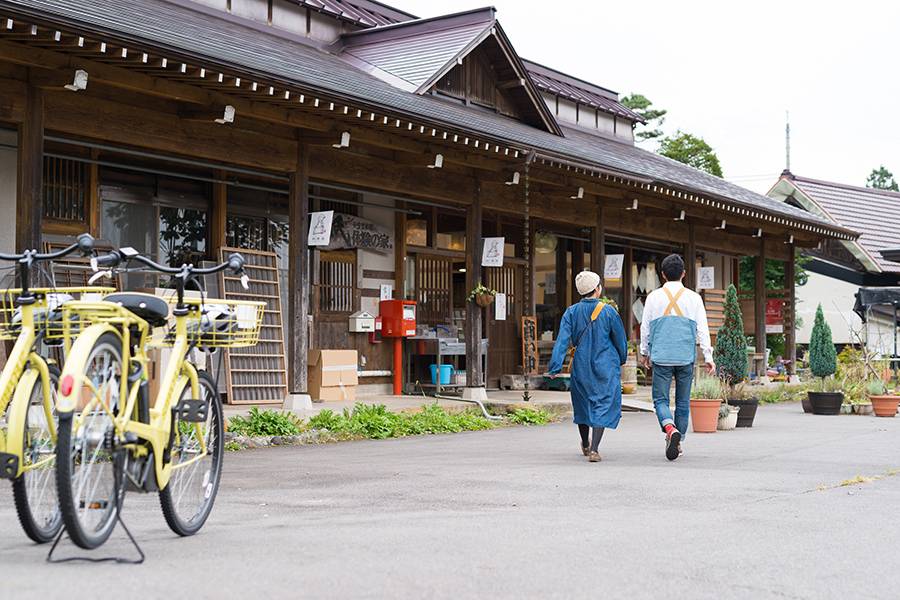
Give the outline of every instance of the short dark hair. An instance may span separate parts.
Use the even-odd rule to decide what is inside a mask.
[[[662,271],[667,281],[678,281],[685,271],[685,264],[683,258],[677,254],[672,254],[663,259],[661,266]]]

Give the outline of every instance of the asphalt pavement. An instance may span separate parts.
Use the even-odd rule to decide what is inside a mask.
[[[602,463],[592,465],[580,454],[576,429],[571,423],[406,439],[253,450],[227,454],[224,480],[213,515],[198,536],[179,539],[167,530],[155,496],[128,495],[123,515],[148,555],[144,565],[46,564],[47,547],[30,544],[18,528],[10,492],[0,509],[1,598],[247,598],[695,598],[900,598],[900,521],[900,471],[900,418],[802,415],[799,405],[762,406],[753,429],[687,435],[684,456],[672,464],[664,459],[662,438],[652,414],[626,413],[618,430],[608,432],[601,447]],[[120,529],[107,545],[90,555],[128,555],[130,549]],[[63,541],[59,555],[76,555],[79,551]],[[848,484],[856,476],[878,479]]]

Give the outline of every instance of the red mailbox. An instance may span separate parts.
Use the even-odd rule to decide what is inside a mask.
[[[409,300],[394,300],[384,300],[380,302],[380,315],[382,322],[382,337],[397,338],[411,337],[416,335],[416,302]]]
[[[381,333],[384,338],[393,338],[393,387],[394,395],[402,395],[403,368],[402,361],[402,346],[403,338],[416,336],[416,301],[393,299],[391,300],[381,300],[380,305],[380,317],[382,325]]]

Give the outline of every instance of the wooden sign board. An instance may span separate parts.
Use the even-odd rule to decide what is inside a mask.
[[[537,322],[536,318],[532,316],[523,316],[521,319],[521,331],[523,366],[523,375],[534,375],[538,373],[539,365],[539,360]]]

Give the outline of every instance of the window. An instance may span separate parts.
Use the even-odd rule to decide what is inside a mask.
[[[208,224],[206,211],[186,208],[160,207],[159,214],[159,257],[160,261],[171,266],[179,266],[186,263],[196,264],[207,257],[207,240]]]
[[[86,209],[88,193],[88,176],[86,164],[77,161],[52,157],[45,157],[43,161],[43,216],[48,219],[63,221],[82,222],[86,221]]]
[[[323,313],[351,313],[355,311],[357,291],[356,278],[356,252],[351,250],[343,251],[321,251],[319,258],[319,281],[316,292],[319,311]]]

